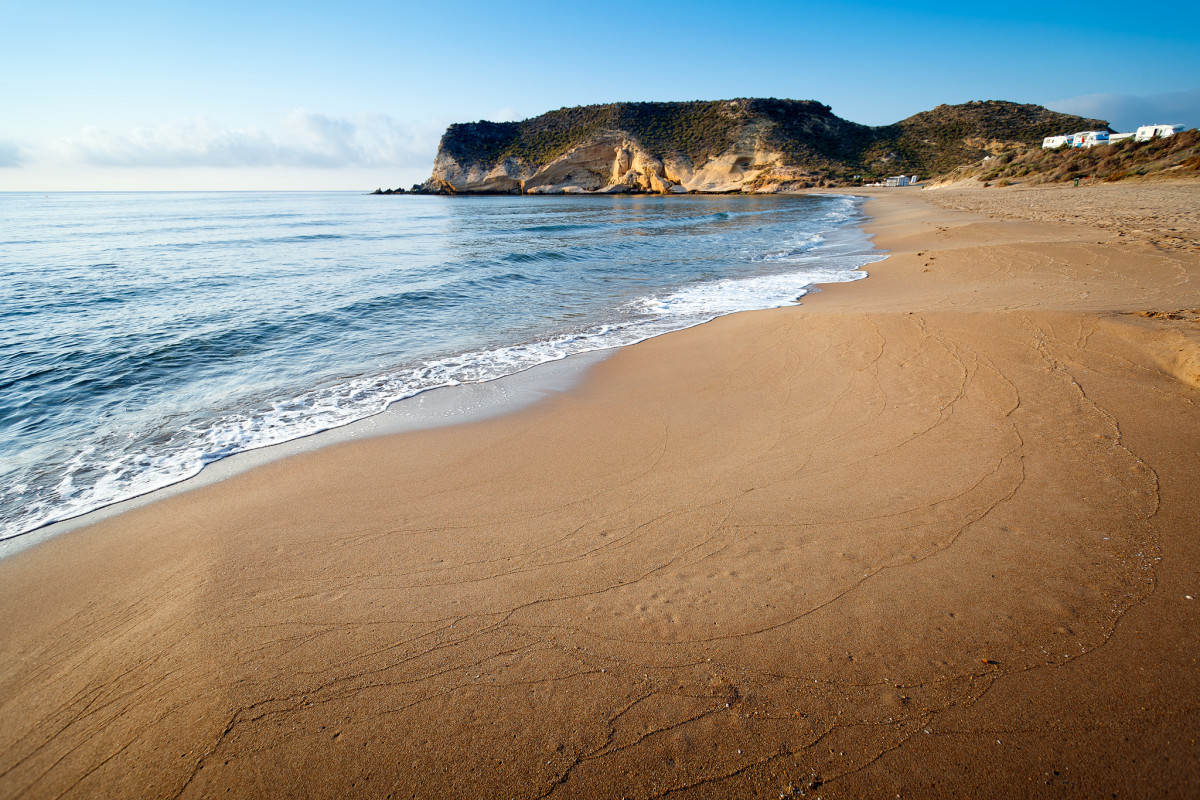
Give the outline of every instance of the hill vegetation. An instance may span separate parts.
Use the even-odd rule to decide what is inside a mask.
[[[876,129],[882,145],[894,151],[897,161],[912,166],[914,171],[937,175],[979,159],[984,155],[1019,146],[1039,146],[1045,137],[1080,130],[1109,130],[1107,122],[1054,112],[1037,105],[995,101],[975,101],[960,105],[939,105],[935,109],[917,114],[893,125]]]
[[[1131,139],[1113,144],[1084,148],[1063,148],[1047,151],[1038,146],[1014,148],[952,171],[943,179],[947,182],[974,179],[989,185],[1007,186],[1017,183],[1033,185],[1081,180],[1113,182],[1132,178],[1200,176],[1200,130],[1193,129],[1165,138],[1139,143]]]
[[[485,122],[451,124],[443,137],[440,148],[460,162],[496,163],[508,158],[516,158],[532,165],[544,165],[577,146],[608,132],[622,132],[635,139],[650,152],[684,155],[698,163],[727,150],[741,132],[755,117],[765,114],[773,118],[833,117],[828,106],[809,101],[743,99],[730,101],[654,102],[622,103],[563,108],[524,121],[501,123]]]

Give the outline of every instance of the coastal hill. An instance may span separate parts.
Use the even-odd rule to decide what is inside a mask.
[[[725,101],[616,103],[559,109],[521,122],[482,122],[451,124],[441,139],[431,178],[418,190],[429,193],[720,192],[771,192],[822,186],[840,186],[894,174],[937,175],[1018,144],[1038,144],[1044,136],[1072,131],[1108,128],[1107,122],[1049,111],[1041,106],[998,101],[977,101],[954,106],[942,105],[887,126],[871,127],[834,116],[829,106],[813,101],[744,98]]]

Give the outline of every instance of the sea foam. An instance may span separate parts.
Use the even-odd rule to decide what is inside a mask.
[[[30,196],[18,210],[17,250],[28,262],[0,267],[18,289],[0,310],[15,326],[5,334],[15,341],[36,331],[48,334],[4,365],[10,380],[0,384],[0,455],[6,456],[0,540],[184,480],[218,459],[348,424],[429,389],[496,379],[579,353],[624,346],[734,312],[793,305],[815,284],[865,278],[861,267],[880,258],[857,226],[858,202],[851,198],[370,198],[332,194],[255,198],[215,194],[177,197],[125,195],[116,209],[102,196],[58,197],[55,209]],[[65,207],[85,217],[78,229],[90,246],[67,240],[56,224]],[[67,281],[75,290],[74,304],[62,305],[55,285]]]

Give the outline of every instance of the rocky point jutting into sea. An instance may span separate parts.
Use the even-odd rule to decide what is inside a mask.
[[[978,101],[953,106],[943,105],[890,125],[873,127],[847,121],[833,114],[830,107],[814,101],[747,98],[721,101],[619,103],[559,109],[522,122],[480,122],[452,124],[441,139],[431,178],[412,191],[433,194],[486,193],[536,194],[645,192],[650,193],[769,193],[814,187],[843,186],[892,174],[945,172],[1016,144],[1033,144],[1060,130],[1107,129],[1107,122],[1053,112],[1040,106],[998,101]]]

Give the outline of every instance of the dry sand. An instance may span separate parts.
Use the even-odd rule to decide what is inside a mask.
[[[1047,190],[881,191],[869,206],[878,243],[894,253],[865,282],[830,287],[798,308],[741,314],[629,348],[594,369],[581,387],[502,419],[345,445],[294,457],[57,538],[0,562],[0,797],[370,797],[1193,796],[1200,794],[1200,599],[1199,472],[1200,184]],[[1121,206],[1137,202],[1137,222],[1111,225]],[[932,201],[1008,216],[1005,220],[930,205]]]

